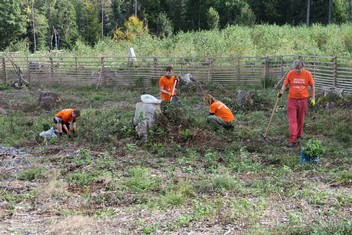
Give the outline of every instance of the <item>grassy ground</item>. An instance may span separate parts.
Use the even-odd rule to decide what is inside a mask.
[[[145,142],[138,140],[131,124],[136,103],[143,92],[158,96],[158,88],[135,88],[105,89],[56,87],[51,89],[59,94],[64,101],[52,111],[43,111],[38,104],[39,91],[35,88],[19,91],[4,86],[0,92],[0,179],[0,229],[6,234],[233,234],[352,234],[352,174],[351,170],[352,112],[344,103],[331,107],[331,103],[321,103],[307,115],[301,145],[292,149],[286,148],[288,132],[285,104],[286,98],[281,99],[266,140],[262,138],[268,123],[275,100],[275,91],[253,89],[254,104],[241,106],[236,105],[236,91],[242,88],[205,84],[202,91],[194,87],[181,87],[179,94],[182,106],[170,113],[169,121],[162,117],[157,119],[157,124],[149,130],[149,139]],[[67,107],[81,108],[81,117],[78,123],[78,137],[72,139],[64,137],[47,141],[37,136],[45,127],[53,125],[52,118],[57,111]],[[241,124],[231,131],[214,131],[206,125],[205,118],[209,109],[202,103],[202,97],[207,91],[221,100],[231,108]],[[310,139],[321,140],[326,151],[317,164],[299,164],[299,151]]]

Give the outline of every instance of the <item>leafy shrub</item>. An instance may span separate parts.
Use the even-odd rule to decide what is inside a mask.
[[[225,191],[229,191],[233,190],[236,186],[236,182],[234,178],[227,174],[225,174],[214,178],[212,181],[212,184],[215,190],[218,191],[222,192]]]
[[[25,170],[20,173],[19,174],[17,178],[20,180],[28,181],[32,181],[46,178],[45,173],[46,175],[46,170],[44,168],[40,167],[36,168],[33,168]]]
[[[321,144],[321,141],[319,140],[310,139],[306,145],[306,147],[302,149],[306,157],[311,160],[321,156],[324,152],[324,150]]]
[[[132,125],[130,121],[128,121],[132,119],[130,112],[122,113],[116,110],[106,110],[102,111],[86,109],[85,111],[86,113],[80,117],[80,123],[83,131],[79,135],[84,139],[93,143],[98,144],[114,143],[115,138],[123,138],[134,137],[134,130]]]
[[[66,175],[66,180],[67,178],[68,182],[75,186],[79,186],[81,187],[86,186],[93,181],[94,181],[95,177],[93,173],[89,172],[87,172],[83,170],[84,171],[78,171],[74,173],[67,176]]]
[[[137,192],[144,192],[149,190],[157,186],[157,180],[151,178],[149,171],[149,169],[145,168],[137,167],[133,167],[129,172],[130,177],[124,182],[124,185],[131,189],[132,191]]]

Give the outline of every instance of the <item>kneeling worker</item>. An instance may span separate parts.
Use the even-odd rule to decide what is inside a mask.
[[[76,109],[64,109],[56,114],[55,113],[54,122],[57,126],[57,133],[59,136],[63,136],[62,135],[63,130],[69,137],[71,136],[70,131],[70,124],[72,121],[72,133],[75,133],[76,131],[76,120],[80,115],[80,110]]]
[[[226,129],[230,129],[234,127],[235,118],[233,114],[229,108],[223,103],[221,101],[215,100],[215,98],[208,94],[204,97],[205,104],[206,103],[210,108],[209,115],[207,118],[207,122],[219,129],[225,128]]]

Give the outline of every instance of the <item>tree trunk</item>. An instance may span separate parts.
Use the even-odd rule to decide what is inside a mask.
[[[137,3],[138,5],[137,0],[135,0],[134,8],[135,12],[134,14],[137,18]]]
[[[311,3],[310,5],[310,0],[307,0],[307,10],[306,21],[306,25],[309,26],[310,24],[310,7]]]
[[[331,24],[332,18],[332,13],[333,1],[331,0],[329,0],[329,4],[328,9],[329,7],[328,12],[328,24]]]
[[[34,6],[34,0],[32,0],[31,8],[32,14],[32,29],[33,33],[32,31],[33,35],[33,53],[37,52],[36,51],[36,36],[35,21]]]
[[[104,4],[103,0],[101,2],[101,37],[103,40],[103,36],[105,35],[103,35],[104,31],[104,7],[103,2]]]
[[[352,0],[348,0],[349,5],[348,10],[348,22],[351,22],[351,14]]]

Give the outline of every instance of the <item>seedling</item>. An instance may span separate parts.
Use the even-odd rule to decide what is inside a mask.
[[[312,161],[317,162],[320,156],[321,157],[325,151],[322,146],[321,142],[322,141],[318,140],[311,139],[307,142],[306,147],[302,148],[301,157],[302,162],[308,162]]]

